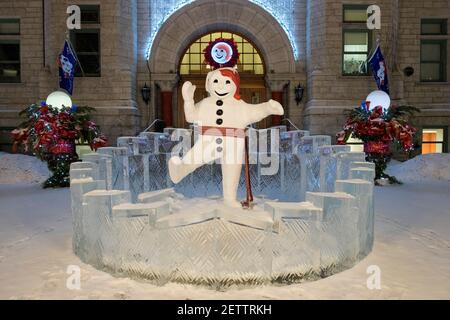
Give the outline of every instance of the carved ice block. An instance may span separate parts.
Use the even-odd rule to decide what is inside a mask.
[[[105,188],[105,182],[103,181],[94,180],[91,178],[84,179],[72,179],[70,186],[72,215],[73,235],[72,243],[74,252],[81,256],[85,256],[87,252],[85,247],[87,244],[84,237],[85,233],[83,226],[83,195],[91,191]]]
[[[85,232],[87,254],[83,259],[88,263],[98,266],[106,265],[113,266],[117,265],[117,251],[118,241],[112,219],[112,207],[122,203],[129,203],[131,197],[129,191],[109,190],[94,190],[83,195],[83,229]]]
[[[340,152],[336,154],[337,163],[336,164],[336,179],[344,180],[345,179],[349,178],[350,174],[350,164],[353,162],[364,162],[365,160],[365,154],[362,152]]]
[[[355,203],[358,210],[357,225],[357,232],[359,240],[359,259],[365,256],[372,250],[374,237],[374,227],[373,192],[373,180],[369,182],[365,180],[355,179],[350,180],[336,180],[336,192],[345,192],[355,197]]]
[[[112,189],[112,157],[109,155],[97,153],[90,153],[82,155],[82,159],[83,161],[95,163],[98,169],[98,180],[104,180],[106,184],[106,188],[109,190]]]
[[[314,135],[312,136],[306,136],[302,137],[299,144],[296,152],[307,153],[317,153],[320,146],[329,145],[331,144],[331,138],[330,136],[320,135]]]
[[[129,168],[128,156],[128,150],[124,147],[105,147],[98,149],[98,153],[111,159],[111,163],[110,172],[111,176],[109,180],[111,185],[110,189],[125,190],[129,190],[129,176],[128,172]]]
[[[355,198],[351,195],[344,193],[318,193],[308,192],[305,199],[310,202],[315,206],[323,209],[323,213],[324,217],[321,225],[320,235],[321,239],[320,243],[321,253],[321,267],[325,274],[332,274],[340,270],[335,268],[344,268],[353,265],[356,261],[359,249],[359,242],[357,230],[357,226],[358,210],[355,203]]]
[[[140,217],[144,216],[148,217],[148,223],[150,226],[154,226],[157,220],[161,218],[170,214],[170,210],[169,203],[164,201],[156,201],[158,202],[146,203],[137,203],[139,204],[126,203],[120,204],[113,207],[112,215],[113,219],[128,217]]]
[[[89,177],[91,177],[95,180],[97,180],[99,177],[99,173],[98,166],[95,162],[79,161],[81,162],[77,162],[71,163],[70,167],[70,171],[77,169],[91,169],[91,171]],[[71,179],[76,179],[75,176],[73,178],[71,172]]]
[[[355,161],[350,163],[350,169],[359,168],[367,168],[375,170],[375,164],[373,162],[363,161]]]
[[[349,178],[352,179],[360,179],[365,180],[371,182],[373,182],[375,177],[375,170],[371,168],[361,167],[357,167],[355,168],[351,168]]]
[[[272,234],[273,244],[273,251],[272,276],[276,281],[289,283],[295,281],[308,279],[309,280],[319,278],[318,272],[320,264],[320,225],[322,218],[322,210],[314,206],[310,202],[294,203],[289,203],[267,202],[264,209],[274,215],[278,227],[277,232]]]
[[[269,201],[264,204],[264,210],[272,215],[274,221],[276,221],[285,218],[298,218],[316,220],[322,221],[323,217],[322,209],[315,207],[312,203],[308,202],[277,202]]]
[[[292,131],[285,131],[280,133],[280,147],[281,151],[289,153],[296,152],[297,148],[301,141],[301,137],[302,138],[306,136],[309,136],[309,131],[301,130],[294,130]]]
[[[143,193],[139,194],[138,199],[139,202],[144,203],[150,203],[159,201],[163,201],[168,198],[171,197],[175,196],[175,192],[173,188],[167,188],[169,189],[165,189]]]

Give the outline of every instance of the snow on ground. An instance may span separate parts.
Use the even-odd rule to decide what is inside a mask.
[[[13,183],[24,182],[35,183],[44,182],[49,176],[49,171],[45,162],[41,161],[35,157],[18,154],[12,154],[0,152],[0,183]]]
[[[71,252],[71,226],[70,195],[68,189],[58,189],[44,190],[37,184],[24,183],[0,184],[0,299],[422,299],[450,299],[450,182],[439,180],[419,181],[393,186],[375,188],[376,238],[373,252],[353,268],[319,281],[286,286],[268,286],[219,292],[188,285],[170,284],[160,287],[141,281],[114,277],[83,263]],[[81,269],[81,290],[69,290],[66,286],[68,265],[78,265]],[[372,265],[377,265],[381,270],[381,290],[369,290],[366,285],[368,275],[365,270]]]
[[[393,162],[387,171],[388,174],[393,175],[400,180],[411,182],[415,181],[432,180],[430,181],[437,180],[450,181],[450,153],[444,153],[442,154],[430,154],[420,155],[403,163],[397,161]]]

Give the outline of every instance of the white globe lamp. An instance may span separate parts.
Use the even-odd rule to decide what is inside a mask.
[[[54,92],[53,92],[48,96],[46,100],[46,104],[53,107],[58,109],[61,110],[65,107],[71,108],[72,106],[72,101],[69,95],[66,93],[62,91],[56,91]]]
[[[366,101],[366,102],[370,102],[369,106],[369,110],[373,110],[375,107],[380,106],[382,107],[384,111],[388,110],[390,106],[391,100],[389,96],[386,92],[379,90],[377,90],[372,92],[367,96]]]

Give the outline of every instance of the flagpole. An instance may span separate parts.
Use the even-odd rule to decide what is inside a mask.
[[[377,44],[375,48],[372,51],[370,55],[368,55],[368,59],[365,61],[368,62],[372,59],[375,54],[377,50],[380,46],[381,42],[380,36],[378,35],[377,34],[376,44]]]

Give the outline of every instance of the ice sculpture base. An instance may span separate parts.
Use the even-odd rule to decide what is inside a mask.
[[[369,252],[374,238],[367,236],[367,223],[370,219],[369,198],[365,207],[360,205],[352,195],[345,193],[307,193],[307,202],[280,202],[255,199],[255,207],[251,210],[228,207],[218,198],[187,198],[171,189],[145,193],[139,196],[139,203],[129,203],[129,192],[113,190],[91,190],[95,181],[84,179],[71,184],[75,191],[85,184],[90,187],[82,197],[82,209],[74,211],[76,224],[81,227],[75,230],[74,250],[83,261],[118,276],[146,279],[159,285],[171,282],[201,285],[216,289],[226,288],[232,286],[250,286],[274,283],[292,283],[322,278],[351,267]],[[367,192],[372,183],[362,180],[349,180],[350,186],[362,185],[361,192]]]
[[[191,148],[197,130],[166,128],[164,133],[144,132],[137,137],[119,137],[117,147],[100,148],[97,153],[83,155],[83,162],[72,163],[70,173],[74,236],[72,249],[83,261],[113,274],[149,280],[157,284],[165,284],[169,281],[202,285],[217,289],[238,285],[256,285],[272,283],[290,283],[326,277],[352,266],[372,251],[374,232],[373,191],[374,165],[365,161],[365,153],[350,152],[350,146],[332,146],[330,137],[309,135],[305,130],[287,131],[283,126],[266,130],[248,129],[250,146],[258,146],[251,155],[250,173],[253,192],[257,199],[254,210],[226,207],[220,199],[222,183],[220,166],[216,164],[204,165],[188,176],[179,184],[173,185],[168,177],[167,162],[174,153],[180,156],[179,141]],[[245,197],[245,180],[242,174],[237,197]],[[266,170],[273,165],[277,170]],[[273,160],[269,167],[267,162],[269,158]]]

